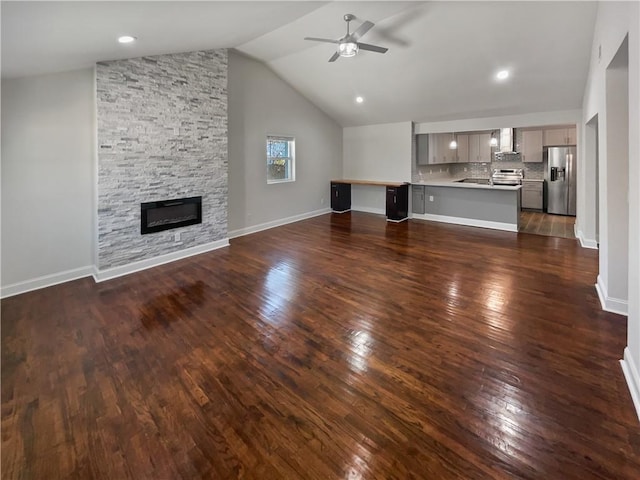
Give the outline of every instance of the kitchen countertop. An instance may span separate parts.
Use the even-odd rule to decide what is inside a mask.
[[[462,177],[457,179],[448,179],[426,180],[418,182],[412,182],[412,185],[418,185],[431,186],[446,187],[467,188],[480,189],[499,190],[514,191],[519,190],[523,187],[520,185],[510,186],[512,185],[486,185],[471,183],[467,183],[457,182],[457,180],[461,180],[465,178],[472,178],[470,177]]]

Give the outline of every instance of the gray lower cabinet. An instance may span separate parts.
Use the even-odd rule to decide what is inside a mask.
[[[523,181],[521,192],[522,196],[521,201],[521,209],[528,209],[543,210],[543,182],[531,182]]]
[[[423,185],[412,185],[412,213],[421,214],[425,214],[425,189]]]

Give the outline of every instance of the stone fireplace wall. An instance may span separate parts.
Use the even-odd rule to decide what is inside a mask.
[[[97,247],[98,269],[103,270],[222,240],[227,237],[228,159],[227,134],[227,50],[212,50],[97,63],[96,68],[98,175],[98,236]],[[143,236],[140,231],[140,203],[146,202],[202,195],[203,223]],[[180,231],[180,242],[175,242],[174,233]]]

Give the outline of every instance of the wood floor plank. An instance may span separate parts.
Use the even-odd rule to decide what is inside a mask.
[[[575,216],[555,215],[535,211],[525,210],[520,212],[520,223],[519,232],[524,233],[531,233],[539,235],[550,236],[574,239],[575,237],[574,232]]]
[[[637,479],[640,468],[640,426],[618,363],[626,342],[625,318],[601,311],[594,286],[598,268],[597,250],[582,249],[573,237],[573,218],[523,212],[521,234],[419,221],[390,224],[377,215],[352,212],[326,215],[231,240],[230,247],[98,284],[83,279],[2,300],[2,478],[93,479],[327,479],[331,478],[534,479]]]

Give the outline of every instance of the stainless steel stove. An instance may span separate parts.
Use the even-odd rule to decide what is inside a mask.
[[[522,184],[522,180],[524,176],[523,169],[494,169],[491,176],[492,184],[495,185],[509,185],[513,186]]]

